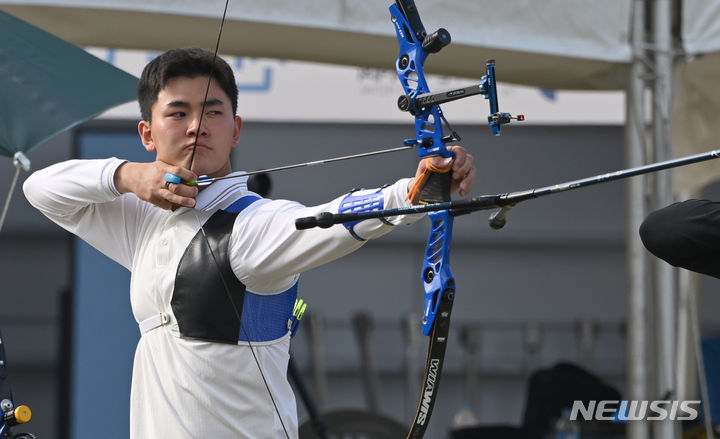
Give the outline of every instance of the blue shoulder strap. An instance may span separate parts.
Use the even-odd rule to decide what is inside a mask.
[[[248,195],[239,199],[232,204],[227,208],[222,210],[231,213],[238,213],[245,209],[251,204],[261,199],[261,197],[254,195]]]

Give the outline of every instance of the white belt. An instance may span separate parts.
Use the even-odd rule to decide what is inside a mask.
[[[167,324],[170,322],[170,318],[167,314],[163,313],[159,313],[143,320],[138,324],[141,334],[142,335],[149,331]]]

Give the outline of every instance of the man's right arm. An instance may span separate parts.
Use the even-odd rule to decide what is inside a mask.
[[[120,193],[114,183],[115,172],[125,161],[113,158],[101,160],[72,160],[59,163],[35,172],[24,182],[23,189],[26,197],[31,204],[54,222],[70,232],[78,236],[114,260],[129,268],[131,262],[137,227],[132,223],[139,220],[136,210],[138,204],[136,198],[120,197]]]

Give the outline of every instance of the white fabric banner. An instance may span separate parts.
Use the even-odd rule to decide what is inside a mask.
[[[223,56],[234,68],[239,90],[238,112],[245,120],[281,121],[408,123],[412,116],[397,109],[396,100],[402,91],[395,71],[304,62],[229,56]],[[499,83],[498,88],[500,110],[514,114],[525,114],[527,124],[622,124],[625,116],[624,93],[619,91],[602,91],[594,92],[545,90],[533,87]],[[445,104],[442,109],[452,123],[484,124],[489,113],[488,101],[480,95]],[[157,53],[153,52],[91,48],[91,53],[138,77],[144,66]],[[479,83],[484,72],[478,72],[478,78],[473,80],[432,75],[427,78],[433,91]],[[105,113],[102,117],[136,119],[140,118],[137,103],[129,103]],[[502,80],[502,65],[497,65],[497,77]]]

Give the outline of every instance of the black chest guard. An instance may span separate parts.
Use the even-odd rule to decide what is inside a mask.
[[[178,265],[171,306],[178,323],[180,334],[185,337],[215,342],[237,344],[239,336],[246,287],[233,273],[228,255],[228,245],[233,226],[240,209],[234,212],[219,210],[212,215],[203,226],[205,237],[203,237],[203,230],[199,230],[186,249]]]

